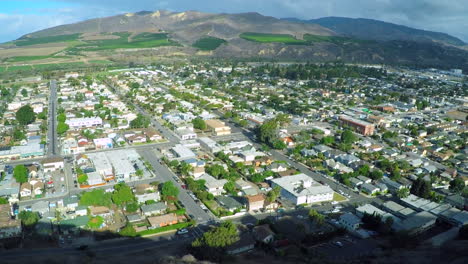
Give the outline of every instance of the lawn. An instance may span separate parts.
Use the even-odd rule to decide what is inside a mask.
[[[248,32],[240,34],[240,38],[251,41],[263,43],[281,43],[291,45],[305,45],[309,44],[307,41],[301,40],[296,39],[294,36],[286,34],[273,34],[259,33]]]
[[[188,221],[190,222],[185,222],[172,225],[168,226],[160,227],[158,228],[145,230],[137,233],[138,236],[146,236],[164,232],[186,228],[190,226],[194,225],[194,222],[192,221]]]
[[[224,39],[221,39],[214,37],[207,36],[209,37],[205,37],[201,38],[195,42],[192,46],[201,50],[208,51],[214,50],[226,42]]]
[[[56,36],[41,37],[35,38],[26,38],[20,39],[14,42],[16,46],[27,46],[41,44],[49,43],[64,42],[77,41],[81,34],[77,33],[77,34],[62,35]]]
[[[335,192],[334,191],[333,201],[335,201],[339,202],[348,200],[347,198]]]
[[[20,62],[36,60],[46,59],[51,57],[51,55],[46,55],[42,56],[21,56],[11,57],[6,60],[9,62]]]
[[[89,63],[92,64],[111,64],[114,62],[107,60],[90,60]]]

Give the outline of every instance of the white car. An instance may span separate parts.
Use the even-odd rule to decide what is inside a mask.
[[[184,228],[185,229],[181,229],[177,231],[178,236],[179,235],[186,234],[189,232],[188,230]]]
[[[331,204],[334,205],[338,204],[338,202],[336,201],[332,201]]]

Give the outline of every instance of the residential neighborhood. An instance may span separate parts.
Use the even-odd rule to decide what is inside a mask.
[[[437,70],[414,70],[391,67],[369,66],[274,64],[241,64],[231,67],[220,64],[161,65],[91,74],[68,72],[55,81],[38,80],[9,89],[14,95],[5,97],[6,108],[2,109],[0,163],[0,238],[8,244],[22,243],[38,234],[48,238],[51,246],[62,248],[75,248],[121,237],[175,236],[181,244],[190,241],[195,254],[203,255],[203,248],[210,247],[206,237],[220,228],[237,239],[223,249],[227,255],[237,255],[271,250],[280,256],[300,249],[312,256],[327,254],[332,248],[350,259],[358,256],[352,248],[364,248],[359,256],[377,254],[379,245],[391,243],[403,233],[412,241],[422,241],[435,246],[454,239],[468,223],[468,194],[467,125],[468,103],[465,84],[458,78]],[[49,96],[49,90],[56,90],[56,96]]]

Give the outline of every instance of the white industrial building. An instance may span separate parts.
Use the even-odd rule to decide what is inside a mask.
[[[280,186],[281,190],[281,196],[284,198],[289,200],[296,205],[303,204],[308,204],[333,200],[333,191],[330,187],[320,184],[316,182],[310,177],[304,174],[298,174],[296,175],[288,176],[272,180],[272,187]]]
[[[64,122],[67,124],[73,129],[87,127],[92,127],[101,126],[102,124],[102,119],[99,117],[90,117],[86,118],[74,118],[68,119]]]

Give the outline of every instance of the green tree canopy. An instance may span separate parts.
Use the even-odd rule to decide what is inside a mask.
[[[57,117],[57,121],[60,122],[64,122],[66,121],[66,117],[65,113],[60,113]]]
[[[17,165],[14,169],[13,173],[13,177],[15,178],[18,183],[24,183],[28,181],[28,169],[23,165]]]
[[[458,193],[462,192],[465,187],[465,182],[460,178],[456,178],[451,181],[450,180],[449,189],[452,191]]]
[[[177,197],[179,193],[179,189],[170,181],[166,181],[168,182],[163,183],[161,190],[161,194],[166,198],[167,197],[173,197],[177,198]]]
[[[199,117],[196,118],[192,120],[193,126],[195,129],[204,130],[207,128],[205,121],[201,118],[197,118]]]
[[[266,200],[271,203],[272,202],[273,202],[279,197],[281,189],[279,186],[277,186],[275,187],[267,193]]]
[[[341,137],[341,142],[342,142],[346,144],[352,144],[358,140],[357,136],[351,131],[350,130],[346,130],[342,132]]]
[[[127,224],[125,227],[120,230],[119,234],[122,236],[131,237],[135,237],[137,234],[135,229],[132,224]]]
[[[123,183],[121,183],[114,186],[114,191],[112,194],[112,201],[116,204],[120,206],[124,206],[124,205],[129,203],[135,201],[136,199],[130,187]]]
[[[273,119],[274,120],[269,120],[265,122],[260,126],[258,127],[257,132],[257,136],[259,140],[263,143],[265,143],[271,146],[273,143],[277,138],[277,136],[276,132],[278,127],[278,123],[277,121]]]
[[[217,249],[226,247],[233,244],[239,240],[239,237],[236,226],[230,221],[227,221],[222,223],[219,227],[214,227],[209,231],[204,233],[203,236],[195,240],[192,244],[193,247],[204,247],[213,248]]]
[[[133,128],[147,128],[150,124],[150,119],[140,114],[138,114],[136,118],[130,122],[130,127]]]
[[[83,173],[83,174],[78,175],[77,180],[79,184],[83,184],[83,183],[87,182],[88,178],[88,175]]]
[[[36,115],[30,105],[26,105],[19,108],[19,109],[16,113],[16,119],[20,125],[26,125],[30,124],[34,122],[36,118]]]
[[[38,213],[37,212],[25,211],[21,211],[18,216],[24,226],[29,227],[33,226],[38,222],[39,218],[40,218]]]
[[[79,204],[81,205],[88,206],[103,206],[110,207],[112,204],[112,194],[108,193],[101,189],[96,189],[91,191],[82,193]]]
[[[63,122],[59,122],[57,126],[57,132],[59,135],[63,135],[65,133],[69,130],[69,125]]]

